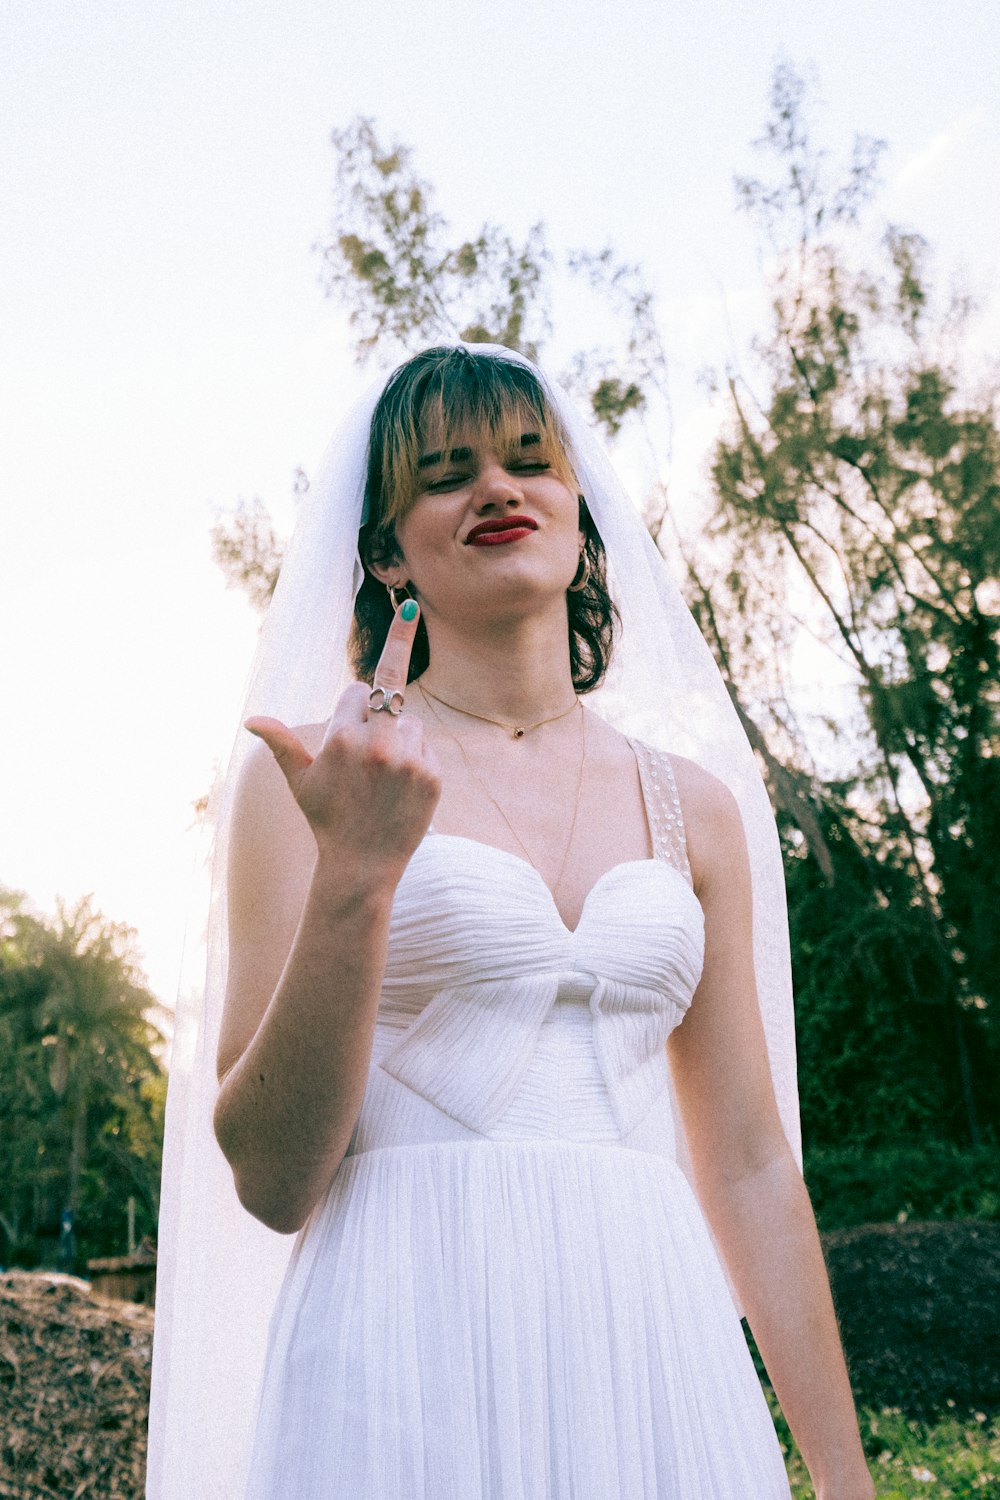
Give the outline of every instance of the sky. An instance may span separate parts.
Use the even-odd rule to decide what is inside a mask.
[[[374,118],[382,140],[406,142],[458,235],[493,220],[521,236],[541,218],[554,248],[617,246],[655,288],[672,368],[678,437],[672,493],[695,500],[714,419],[697,372],[738,357],[762,316],[761,269],[749,223],[736,211],[732,175],[761,169],[751,144],[764,126],[771,70],[783,58],[816,80],[818,137],[841,153],[857,132],[886,139],[881,211],[929,238],[941,285],[963,285],[986,305],[972,337],[982,356],[999,351],[998,264],[1000,8],[991,0],[847,0],[825,8],[773,0],[634,0],[626,7],[586,0],[427,0],[421,5],[275,0],[7,0],[0,18],[0,164],[4,205],[0,252],[0,884],[22,891],[43,913],[90,892],[107,918],[133,926],[154,993],[170,1004],[176,985],[196,847],[194,807],[230,746],[258,620],[212,563],[208,532],[218,514],[257,494],[287,522],[295,469],[311,470],[347,401],[366,381],[355,365],[344,311],[323,296],[314,244],[329,228],[333,161],[329,132],[360,114]],[[559,327],[565,350],[588,342],[585,329]]]

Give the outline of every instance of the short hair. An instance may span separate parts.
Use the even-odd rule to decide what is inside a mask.
[[[541,451],[553,471],[570,487],[578,490],[562,426],[534,370],[516,361],[472,352],[464,347],[433,347],[400,365],[386,384],[373,413],[368,448],[366,494],[367,519],[360,532],[359,547],[365,575],[356,600],[350,647],[352,664],[358,678],[371,683],[394,611],[385,586],[369,571],[369,562],[384,563],[399,555],[395,526],[413,503],[420,460],[429,440],[443,452],[453,446],[452,436],[464,427],[488,431],[499,452],[519,451],[526,425],[539,433]],[[592,691],[602,681],[609,665],[618,613],[607,588],[605,548],[581,494],[580,523],[591,573],[585,588],[567,593],[571,673],[577,693]],[[429,642],[421,618],[410,659],[409,681],[419,676],[429,664]]]

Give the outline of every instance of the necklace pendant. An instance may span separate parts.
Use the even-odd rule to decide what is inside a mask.
[[[512,735],[515,740],[523,738],[526,732],[524,726],[519,726],[514,728]]]

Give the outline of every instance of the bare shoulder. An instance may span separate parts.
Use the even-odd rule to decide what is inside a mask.
[[[738,813],[736,799],[723,781],[698,763],[686,757],[670,752],[669,757],[674,773],[682,803],[682,809],[686,819],[689,809],[693,817],[714,816],[724,816],[727,811]]]
[[[689,860],[695,889],[700,892],[717,872],[732,868],[733,861],[741,862],[746,859],[746,846],[742,820],[737,801],[731,790],[717,776],[687,757],[671,753],[670,758],[680,800]]]

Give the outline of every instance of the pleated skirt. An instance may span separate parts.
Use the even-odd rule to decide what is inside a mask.
[[[672,1159],[611,1144],[476,1140],[387,1147],[346,1157],[326,1200],[301,1234],[273,1318],[246,1500],[788,1500],[789,1488],[777,1436],[711,1239],[689,1183]]]

